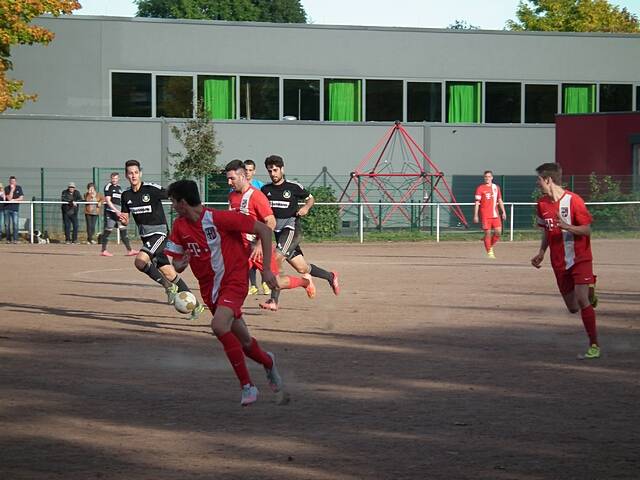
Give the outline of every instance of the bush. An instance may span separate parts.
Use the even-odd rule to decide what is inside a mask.
[[[638,205],[591,205],[589,208],[594,218],[594,224],[599,228],[613,228],[617,229],[636,228],[640,226],[640,209]],[[623,193],[619,182],[614,180],[611,176],[604,176],[600,180],[594,172],[589,176],[590,196],[589,202],[604,202],[629,201],[638,200],[638,195],[633,193]]]
[[[302,217],[302,223],[304,234],[312,239],[328,239],[334,237],[340,230],[339,205],[331,205],[329,206],[314,206],[306,216]],[[336,197],[331,187],[318,186],[308,189],[317,203],[324,202],[337,202]]]

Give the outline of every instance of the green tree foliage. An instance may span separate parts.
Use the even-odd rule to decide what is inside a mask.
[[[172,126],[171,130],[175,137],[184,146],[184,153],[170,153],[170,157],[176,160],[172,163],[174,179],[188,178],[199,179],[207,178],[220,170],[215,161],[221,152],[221,143],[217,141],[214,126],[204,110],[202,104],[199,104],[196,118],[186,121],[182,127]]]
[[[640,24],[637,17],[626,9],[612,5],[606,0],[520,0],[516,14],[518,21],[508,20],[505,28],[517,31],[550,31],[573,32],[640,32]]]
[[[307,19],[305,11],[299,0],[135,0],[138,7],[137,17],[200,19],[235,21],[247,21],[285,23],[306,23]]]
[[[463,20],[456,19],[455,22],[447,26],[447,29],[458,30],[476,30],[480,29],[480,27],[469,23]]]
[[[302,226],[306,236],[315,239],[328,239],[334,237],[339,231],[339,206],[335,205],[330,205],[326,206],[314,206],[306,216],[302,217]],[[331,187],[318,186],[309,189],[316,202],[328,202],[326,203],[337,202],[336,197]]]
[[[635,204],[619,205],[596,205],[588,206],[594,218],[594,226],[599,229],[608,229],[623,230],[631,228],[638,228],[640,225],[640,207]],[[595,173],[592,173],[589,178],[590,194],[589,202],[606,202],[637,201],[640,197],[637,193],[624,193],[621,186],[620,182],[615,180],[610,176],[605,176],[599,179]]]

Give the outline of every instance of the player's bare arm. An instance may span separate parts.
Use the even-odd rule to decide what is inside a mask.
[[[531,264],[536,268],[540,268],[541,264],[544,259],[545,254],[548,247],[548,242],[545,234],[543,231],[542,236],[541,243],[538,254],[531,259]]]
[[[475,223],[479,223],[479,214],[478,216],[479,210],[479,201],[476,200],[476,202],[474,206],[474,211],[473,222]]]
[[[507,219],[506,211],[503,200],[500,198],[498,202],[500,208],[502,212],[502,219],[505,220]]]
[[[264,268],[262,275],[263,280],[272,289],[277,288],[278,285],[276,277],[270,269],[271,262],[272,230],[262,222],[256,221],[254,225],[253,233],[257,235],[259,239],[263,253],[263,260]]]
[[[304,206],[299,209],[297,213],[297,215],[301,217],[307,215],[310,209],[311,209],[315,202],[314,197],[311,195],[305,199],[305,203]]]
[[[173,257],[172,258],[172,264],[174,268],[177,273],[181,273],[186,269],[189,264],[190,257],[188,251],[185,251],[181,258]]]

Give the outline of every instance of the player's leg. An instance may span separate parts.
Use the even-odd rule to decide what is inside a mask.
[[[278,290],[292,289],[297,288],[304,288],[309,298],[314,298],[316,293],[315,286],[310,276],[306,275],[301,277],[280,274],[281,267],[281,263],[284,259],[284,257],[276,252],[275,247],[272,247],[272,252],[271,271],[276,275],[278,284]],[[252,263],[262,274],[264,267],[261,260],[253,260]]]
[[[127,256],[133,256],[137,255],[138,251],[132,249],[128,235],[127,228],[126,226],[120,225],[119,228],[118,226],[120,234],[120,238],[123,243],[125,247],[127,252]]]
[[[590,291],[595,281],[591,262],[581,262],[573,267],[571,271],[575,285],[574,289],[576,301],[580,310],[581,318],[586,332],[589,339],[589,347],[587,351],[581,358],[590,359],[600,358],[600,349],[598,339],[596,321],[596,313],[590,297]]]
[[[492,248],[497,244],[500,239],[502,232],[502,227],[501,223],[500,218],[496,218],[493,227],[493,234],[491,238],[491,248]]]
[[[71,241],[71,235],[70,231],[71,225],[71,220],[69,216],[66,212],[63,211],[63,223],[64,227],[65,243],[70,243]]]
[[[157,249],[152,261],[154,262],[160,272],[169,283],[169,287],[165,287],[169,304],[173,303],[177,294],[181,292],[191,292],[189,287],[176,271],[168,258],[164,253],[164,249],[166,245],[166,237],[165,240],[161,246]],[[205,311],[205,306],[196,298],[197,302],[195,308],[191,311],[190,320],[194,320],[198,318],[200,314]]]
[[[285,248],[290,245],[290,243],[293,239],[294,230],[290,229],[282,229],[284,230],[274,232],[276,242],[275,249],[271,251],[273,256],[275,252],[275,262],[278,267],[278,272],[282,271],[282,266],[287,254],[291,252]],[[278,288],[271,290],[270,297],[267,301],[259,303],[260,308],[272,311],[277,311],[279,303],[280,289]]]
[[[79,224],[78,219],[78,213],[76,212],[75,214],[71,216],[72,236],[71,241],[72,239],[72,243],[78,243],[78,228]]]
[[[113,231],[116,226],[118,222],[114,212],[106,211],[104,215],[104,225],[103,232],[101,238],[101,256],[114,256],[108,252],[107,247],[109,241],[109,237]]]
[[[254,268],[250,268],[249,271],[249,285],[248,294],[251,295],[257,295],[259,291],[257,285],[257,270]]]

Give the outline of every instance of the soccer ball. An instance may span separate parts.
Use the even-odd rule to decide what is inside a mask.
[[[193,293],[186,291],[182,291],[177,294],[175,298],[174,305],[176,310],[181,313],[187,314],[193,311],[197,304],[197,300]]]

